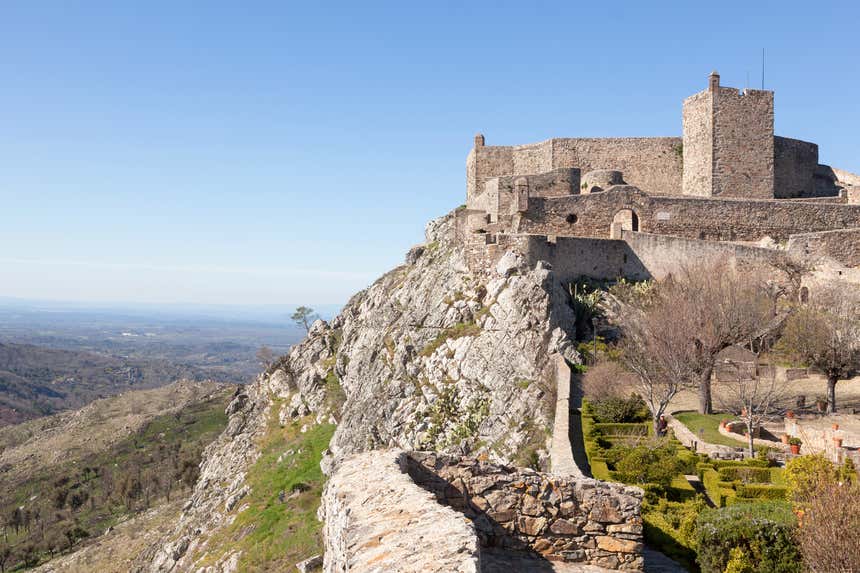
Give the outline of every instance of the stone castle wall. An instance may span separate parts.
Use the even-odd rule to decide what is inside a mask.
[[[639,231],[689,238],[728,241],[757,241],[767,236],[779,241],[787,240],[791,234],[860,227],[860,206],[835,203],[804,201],[752,201],[733,199],[716,199],[685,197],[651,197],[630,186],[616,186],[607,191],[595,194],[550,198],[533,198],[529,200],[529,210],[511,223],[510,232],[530,234],[609,238],[612,224],[620,210],[631,209],[637,214]]]
[[[713,96],[708,90],[693,95],[684,100],[682,110],[683,146],[683,193],[687,195],[708,197],[712,195],[713,159]]]
[[[507,241],[507,247],[523,254],[527,263],[532,266],[541,261],[549,262],[556,277],[565,284],[581,277],[587,277],[599,280],[610,280],[623,277],[629,280],[663,279],[670,274],[678,273],[682,268],[703,264],[710,265],[723,261],[735,266],[765,268],[785,258],[785,251],[716,241],[708,241],[628,231],[623,231],[623,239],[605,239],[570,237],[550,237],[535,235],[520,238],[519,242]],[[490,269],[503,251],[488,256],[496,257],[486,259],[481,263]]]
[[[774,120],[773,91],[749,90],[740,91],[734,88],[719,87],[714,95],[713,196],[767,199],[774,198],[774,145],[773,126]]]
[[[774,198],[789,198],[812,197],[816,196],[816,188],[814,182],[814,175],[818,167],[818,146],[813,143],[782,137],[774,137]],[[836,190],[831,186],[827,191],[827,195],[833,195]]]
[[[681,156],[681,138],[675,137],[658,138],[597,138],[551,139],[540,143],[518,146],[475,146],[467,158],[467,203],[471,205],[471,199],[484,192],[485,183],[491,178],[544,173],[558,168],[576,168],[583,174],[591,171],[607,169],[622,171],[626,182],[652,194],[672,195],[681,194],[682,163]]]
[[[418,485],[435,493],[438,501],[464,513],[474,525],[483,546],[509,549],[532,550],[547,559],[589,563],[612,569],[641,571],[643,567],[643,523],[641,517],[642,491],[638,488],[581,477],[561,477],[479,461],[473,458],[461,458],[426,452],[411,452],[402,455],[404,469]]]

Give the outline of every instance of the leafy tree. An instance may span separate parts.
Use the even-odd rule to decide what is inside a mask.
[[[849,378],[860,370],[860,295],[845,288],[832,287],[817,294],[813,301],[801,307],[788,318],[777,348],[796,361],[813,367],[823,372],[827,378],[828,412],[835,413],[837,409],[835,389],[838,381]]]
[[[304,306],[299,306],[291,316],[291,319],[298,325],[304,327],[308,333],[312,323],[319,318],[312,308]]]

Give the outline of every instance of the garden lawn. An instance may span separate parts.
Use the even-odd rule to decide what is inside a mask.
[[[691,432],[698,436],[699,434],[699,428],[703,430],[702,438],[708,443],[733,447],[742,447],[745,445],[741,442],[727,437],[719,433],[719,425],[722,420],[727,418],[727,414],[721,413],[706,415],[691,411],[674,414],[674,417],[684,424]]]

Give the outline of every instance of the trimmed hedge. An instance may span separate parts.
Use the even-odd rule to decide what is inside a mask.
[[[751,459],[737,460],[725,460],[713,459],[709,462],[717,469],[728,467],[762,467],[766,468],[771,466],[768,461],[755,458],[749,458]]]
[[[736,497],[744,499],[756,499],[779,500],[783,500],[787,498],[787,488],[784,486],[765,484],[739,484],[736,488]]]
[[[725,481],[734,481],[764,483],[768,483],[771,479],[771,473],[770,468],[764,467],[742,466],[730,466],[728,467],[721,467],[718,471],[720,480]]]
[[[763,502],[759,503],[737,503],[726,508],[703,511],[697,519],[696,535],[697,559],[703,573],[724,573],[734,552],[744,554],[756,573],[801,573],[801,556],[794,538],[798,523],[790,505],[783,502]]]

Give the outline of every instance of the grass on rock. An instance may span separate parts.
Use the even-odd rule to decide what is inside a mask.
[[[239,570],[248,572],[287,571],[294,568],[295,563],[322,552],[321,525],[316,516],[325,479],[319,466],[323,451],[327,448],[335,429],[331,424],[314,425],[311,417],[295,421],[282,428],[277,421],[277,415],[273,414],[266,434],[261,443],[261,455],[248,472],[246,483],[251,487],[250,493],[237,504],[235,520],[228,526],[221,529],[207,543],[208,547],[218,549],[204,560],[204,565],[213,565],[215,559],[235,551],[241,551]],[[306,432],[300,432],[306,424]]]

